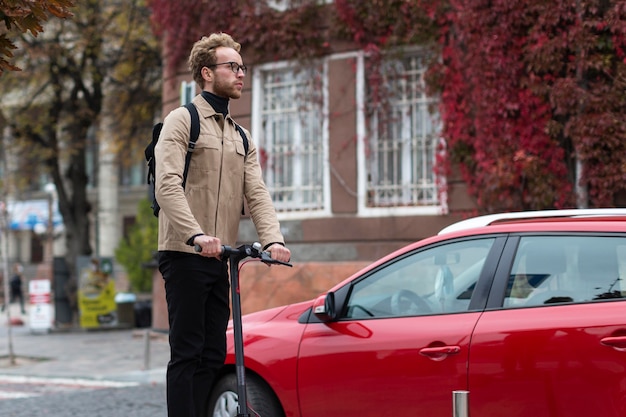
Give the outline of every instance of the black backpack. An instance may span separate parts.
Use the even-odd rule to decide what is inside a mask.
[[[155,164],[156,164],[154,152],[157,143],[163,126],[162,122],[153,125],[152,139],[144,151],[146,161],[148,166],[147,183],[149,186],[149,197],[152,201],[151,206],[154,215],[158,217],[160,211],[160,207],[156,199],[155,192]],[[183,177],[182,187],[185,188],[191,157],[198,139],[200,128],[199,115],[197,109],[193,103],[187,103],[185,106],[190,113],[191,117],[190,139],[186,156]],[[241,127],[235,123],[236,128],[242,137],[246,156],[247,155],[249,146],[247,136]]]

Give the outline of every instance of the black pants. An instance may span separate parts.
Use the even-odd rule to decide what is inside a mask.
[[[164,251],[160,253],[159,269],[164,278],[169,319],[169,339],[171,355],[167,370],[167,404],[169,417],[206,417],[208,395],[217,371],[224,363],[226,351],[226,343],[225,332],[230,315],[229,302],[229,284],[227,263],[218,260],[185,253]]]

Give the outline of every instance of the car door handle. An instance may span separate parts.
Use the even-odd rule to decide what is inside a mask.
[[[436,361],[440,361],[446,358],[447,356],[457,354],[461,351],[460,347],[455,345],[445,345],[447,346],[432,347],[424,348],[419,351],[420,354],[429,358]]]
[[[602,339],[601,338],[601,343],[604,345],[615,348],[616,350],[625,351],[626,351],[626,336],[621,336],[619,337],[606,337]]]

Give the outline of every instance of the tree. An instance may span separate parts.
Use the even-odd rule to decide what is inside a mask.
[[[89,176],[88,163],[97,164],[97,146],[102,139],[118,141],[121,155],[128,158],[149,138],[153,119],[160,109],[161,63],[158,43],[151,33],[149,22],[149,12],[143,1],[85,0],[76,7],[73,20],[47,22],[43,35],[36,38],[22,36],[18,42],[23,53],[16,57],[25,71],[9,73],[2,77],[2,105],[3,119],[9,121],[16,153],[22,159],[32,161],[31,169],[20,172],[21,176],[35,178],[39,167],[55,183],[58,195],[59,207],[66,229],[68,265],[73,269],[77,256],[92,254],[89,217],[91,209],[87,191],[89,182],[95,185],[97,179]],[[102,120],[106,120],[106,129],[101,129]]]
[[[152,286],[152,271],[144,266],[151,261],[157,249],[158,225],[158,220],[153,214],[150,201],[145,199],[139,202],[136,221],[129,232],[128,236],[121,241],[115,252],[116,259],[127,271],[132,290],[139,292],[146,292],[151,290]]]
[[[15,32],[20,33],[30,32],[35,38],[39,33],[43,32],[43,24],[52,15],[58,18],[68,18],[72,16],[70,10],[74,5],[74,0],[14,0],[12,1],[0,1],[0,19],[4,22],[7,32],[0,34],[0,77],[5,70],[14,71],[18,71],[20,68],[10,63],[6,58],[12,58],[14,53],[10,52],[18,47],[14,43],[9,36]]]

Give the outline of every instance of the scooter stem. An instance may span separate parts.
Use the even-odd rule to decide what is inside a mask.
[[[229,256],[229,260],[231,284],[231,292],[233,315],[233,321],[236,373],[238,400],[238,412],[237,417],[250,417],[249,410],[248,412],[245,372],[241,311],[239,280],[239,262],[250,254],[245,245],[236,250],[230,250]]]

